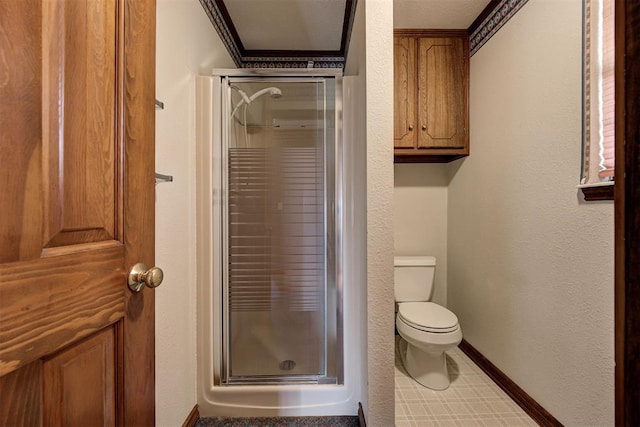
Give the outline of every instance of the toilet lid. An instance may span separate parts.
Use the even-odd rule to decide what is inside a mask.
[[[444,307],[431,302],[408,302],[399,304],[398,313],[399,317],[405,322],[411,326],[424,331],[438,333],[450,332],[458,328],[458,320],[456,315]]]

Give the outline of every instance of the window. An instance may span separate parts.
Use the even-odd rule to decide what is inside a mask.
[[[613,199],[613,192],[615,157],[615,44],[614,35],[615,25],[613,0],[584,0],[584,14],[583,111],[583,165],[580,185],[587,200],[602,200]]]

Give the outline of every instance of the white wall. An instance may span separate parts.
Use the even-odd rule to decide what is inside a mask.
[[[576,188],[579,179],[581,148],[581,0],[531,0],[471,58],[470,102],[471,156],[452,165],[448,199],[448,305],[459,317],[465,339],[566,426],[614,425],[613,290],[613,203],[584,203]]]
[[[393,242],[393,113],[393,0],[369,0],[358,3],[364,6],[365,20],[366,113],[367,175],[367,260],[368,368],[368,402],[367,421],[372,427],[394,425],[394,347]]]
[[[361,366],[363,405],[367,422],[371,427],[394,425],[394,352],[393,329],[394,322],[393,277],[393,157],[391,141],[393,137],[393,86],[388,83],[393,81],[392,0],[368,0],[358,2],[345,69],[344,88],[345,144],[353,150],[360,151],[363,174],[358,182],[353,184],[357,188],[366,188],[366,193],[353,192],[357,206],[366,205],[366,212],[349,220],[349,226],[360,227],[366,238],[366,254],[363,258],[367,281],[365,318],[361,327],[361,332],[367,336],[366,348],[362,350],[366,357]]]
[[[176,426],[182,424],[196,402],[196,301],[195,266],[195,75],[208,74],[213,67],[235,67],[198,0],[157,0],[156,97],[165,103],[165,109],[156,112],[156,171],[174,176],[174,182],[156,185],[156,264],[165,271],[164,283],[156,290],[156,419],[157,426]]]
[[[354,200],[363,210],[353,210],[357,215],[349,219],[347,226],[361,228],[365,241],[362,249],[363,273],[366,278],[366,288],[361,333],[367,337],[363,353],[366,357],[361,366],[362,403],[368,426],[389,426],[394,424],[394,395],[393,290],[392,286],[393,214],[392,205],[393,189],[392,146],[388,143],[392,137],[392,85],[388,85],[386,81],[392,81],[392,37],[386,37],[385,28],[392,34],[390,16],[391,1],[358,1],[345,70],[344,85],[344,142],[348,150],[361,153],[351,157],[359,160],[358,169],[363,172],[356,183],[352,183]],[[378,51],[385,52],[377,63],[375,55]]]
[[[444,306],[447,304],[447,224],[448,166],[444,164],[395,164],[394,171],[394,227],[395,255],[401,256],[414,255],[426,255],[435,256],[437,261],[434,287],[433,301]]]

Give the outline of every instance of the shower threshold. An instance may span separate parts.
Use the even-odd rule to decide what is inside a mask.
[[[302,384],[323,385],[333,385],[338,384],[337,378],[333,377],[315,376],[292,375],[286,376],[271,376],[235,377],[231,377],[227,380],[226,385],[285,385],[289,384],[296,385]]]

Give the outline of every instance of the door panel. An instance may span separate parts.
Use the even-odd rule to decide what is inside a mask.
[[[115,234],[116,192],[115,167],[118,162],[115,134],[116,54],[116,0],[82,0],[73,2],[51,1],[43,4],[43,103],[49,107],[43,113],[43,150],[45,213],[44,247],[64,246],[113,239]]]
[[[39,360],[20,369],[12,371],[11,373],[0,377],[0,391],[8,390],[11,392],[5,392],[0,400],[0,426],[16,426],[29,427],[42,426],[42,413],[41,409],[42,399],[42,362]]]
[[[105,329],[86,340],[45,361],[43,365],[44,383],[44,396],[43,417],[46,421],[47,426],[114,426],[116,421],[115,362],[115,326]]]
[[[135,294],[127,288],[126,272],[138,261],[153,266],[154,226],[154,172],[155,0],[0,0],[0,119],[0,177],[3,187],[0,197],[0,425],[52,425],[154,425],[154,300],[151,288]]]
[[[2,203],[0,210],[0,263],[40,257],[42,232],[41,190],[42,186],[41,149],[42,106],[41,63],[42,46],[40,37],[41,23],[41,2],[37,0],[14,1],[0,0],[0,92],[2,96],[0,106],[0,181],[4,187],[0,196]],[[10,188],[13,194],[7,193]]]
[[[416,45],[416,39],[409,37],[394,37],[394,148],[415,148],[416,81]]]
[[[418,140],[418,148],[465,148],[466,134],[466,123],[464,57],[463,42],[461,38],[421,38],[419,42],[419,82],[420,87],[419,102],[419,118],[420,128]]]

